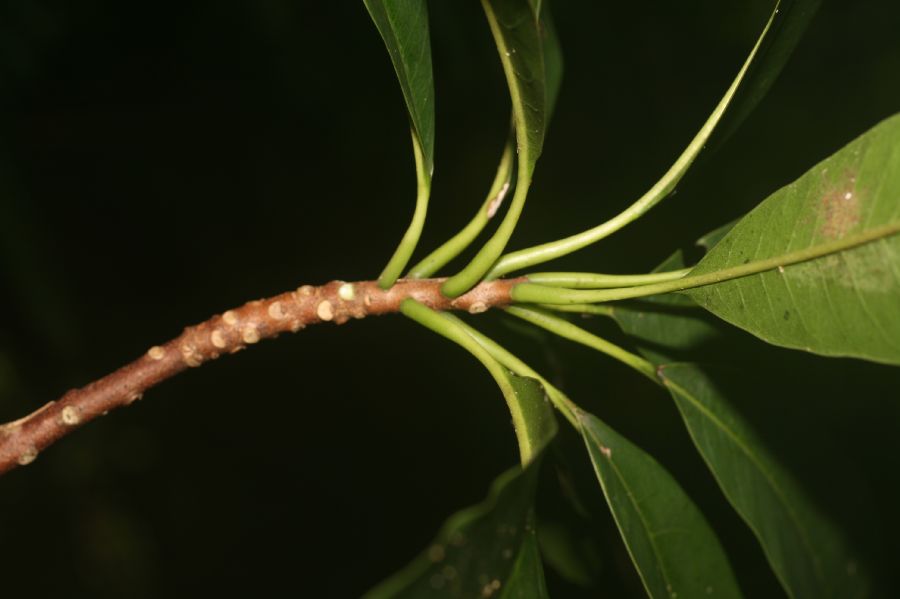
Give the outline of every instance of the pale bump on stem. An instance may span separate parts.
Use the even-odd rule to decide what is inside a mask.
[[[142,397],[145,391],[189,368],[197,367],[283,333],[299,331],[308,325],[324,322],[344,323],[352,319],[398,312],[403,299],[412,298],[435,310],[461,310],[478,313],[493,307],[503,307],[511,302],[511,288],[524,278],[483,283],[461,297],[452,300],[442,295],[440,289],[443,279],[401,280],[388,290],[381,289],[376,281],[354,282],[335,281],[319,286],[304,285],[295,290],[262,300],[255,300],[187,328],[177,337],[165,343],[153,346],[136,360],[82,388],[70,390],[60,398],[15,421],[0,425],[0,474],[32,462],[49,446],[66,435],[109,411],[132,404]]]

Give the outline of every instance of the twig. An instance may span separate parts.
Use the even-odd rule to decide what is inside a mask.
[[[141,398],[146,390],[190,367],[198,367],[225,354],[235,353],[262,340],[287,332],[296,332],[311,324],[327,321],[342,324],[353,318],[397,312],[403,299],[411,297],[437,310],[459,309],[474,313],[509,304],[511,287],[526,280],[519,278],[482,283],[463,296],[453,299],[446,298],[439,291],[444,279],[400,280],[388,291],[380,289],[375,281],[349,283],[334,281],[318,287],[306,286],[268,299],[253,301],[184,330],[180,336],[162,345],[151,347],[143,356],[110,374],[79,389],[70,390],[59,399],[20,419],[0,426],[0,474],[34,461],[41,451],[70,432],[113,409],[129,405]]]

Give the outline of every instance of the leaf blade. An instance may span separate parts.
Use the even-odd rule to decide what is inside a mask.
[[[387,48],[404,97],[414,135],[418,138],[424,158],[425,169],[430,177],[433,170],[435,121],[434,112],[434,89],[427,4],[424,0],[364,0],[365,5]]]
[[[483,0],[482,3],[500,56],[513,106],[513,115],[519,152],[519,168],[530,178],[543,146],[546,121],[546,108],[548,91],[544,58],[543,39],[541,32],[539,6],[520,0]]]
[[[515,251],[501,257],[488,273],[489,277],[495,278],[526,267],[542,263],[568,254],[588,246],[614,233],[640,217],[671,194],[683,177],[687,174],[726,114],[728,114],[747,75],[759,56],[759,50],[769,43],[775,35],[772,28],[779,20],[779,4],[776,4],[769,19],[747,58],[729,87],[699,131],[665,174],[646,192],[631,205],[614,217],[589,229],[564,238]]]
[[[741,597],[740,591],[722,547],[703,515],[668,472],[652,458],[593,416],[583,412],[579,416],[583,437],[605,496],[630,555],[650,596],[654,598],[687,597]]]
[[[703,276],[739,267],[746,261],[777,260],[778,256],[844,240],[883,229],[889,233],[866,244],[801,263],[686,291],[691,298],[713,314],[773,344],[831,356],[850,356],[900,365],[900,269],[900,237],[892,232],[900,221],[900,127],[900,114],[879,124],[800,177],[797,181],[774,193],[735,225],[686,277]]]
[[[533,501],[540,462],[539,458],[524,468],[513,468],[496,479],[486,500],[479,504],[456,513],[448,519],[431,545],[402,570],[381,583],[364,595],[366,599],[445,597],[516,597],[515,588],[544,589],[543,594],[531,595],[540,599],[546,597],[543,572],[540,560],[534,561],[537,540],[534,526]]]
[[[504,250],[517,224],[528,194],[536,162],[542,151],[548,117],[548,105],[554,103],[562,75],[561,54],[552,24],[542,20],[542,13],[547,14],[546,3],[523,0],[482,0],[482,5],[499,53],[512,103],[512,109],[518,154],[515,190],[507,211],[496,231],[467,265],[443,284],[441,290],[447,297],[457,297],[475,285],[491,268]]]
[[[750,427],[717,389],[709,377],[693,364],[676,364],[660,367],[660,378],[672,395],[694,442],[728,500],[754,533],[779,581],[792,598],[854,597],[866,595],[869,584],[867,578],[859,572],[841,534],[818,511],[792,477],[764,447]]]
[[[738,89],[733,105],[708,143],[711,149],[721,145],[736,131],[762,100],[778,78],[821,5],[821,0],[779,0],[775,7],[776,16],[771,26],[771,32],[758,51],[757,58]]]
[[[413,217],[391,258],[379,277],[379,285],[384,289],[390,288],[405,269],[417,245],[425,223],[431,188],[431,180],[434,168],[434,140],[435,134],[434,89],[428,16],[426,0],[364,0],[365,5],[383,40],[388,51],[403,94],[409,116],[417,178],[417,192]]]

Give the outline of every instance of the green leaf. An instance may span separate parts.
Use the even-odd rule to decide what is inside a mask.
[[[545,3],[523,0],[482,0],[482,4],[499,53],[511,99],[518,154],[516,187],[507,212],[494,234],[465,268],[443,284],[441,290],[447,297],[457,297],[481,280],[504,250],[520,217],[530,186],[536,162],[542,150],[548,117],[548,106],[553,104],[561,80],[562,66],[561,55],[552,25],[541,18],[541,11],[547,14]],[[545,60],[550,62],[549,72]]]
[[[386,289],[392,286],[405,268],[418,242],[425,222],[434,166],[434,134],[435,128],[434,105],[434,90],[427,6],[426,0],[363,0],[386,45],[398,78],[407,107],[411,125],[413,146],[417,175],[417,193],[415,209],[412,220],[393,255],[379,278],[379,285]]]
[[[599,480],[620,532],[648,593],[652,598],[737,597],[741,594],[720,542],[700,511],[666,470],[651,457],[590,414],[581,412],[579,416],[582,434]]]
[[[540,460],[535,460],[523,469],[515,467],[496,480],[486,501],[452,516],[442,528],[432,545],[404,569],[365,595],[366,599],[400,598],[405,597],[416,598],[523,597],[540,599],[547,597],[543,572],[537,549],[537,540],[534,525],[533,502]]]
[[[545,564],[564,580],[579,587],[592,587],[595,583],[595,573],[600,570],[603,559],[596,547],[593,539],[585,535],[583,522],[578,522],[579,529],[568,522],[562,523],[547,520],[543,512],[538,534],[541,553]]]
[[[766,449],[740,415],[704,372],[690,363],[660,367],[660,378],[673,396],[695,444],[730,502],[757,537],[773,570],[787,592],[793,598],[861,597],[865,595],[869,584],[836,528],[821,515],[792,477]]]
[[[879,124],[803,175],[800,179],[773,194],[745,217],[708,253],[682,282],[701,276],[730,278],[730,272],[754,263],[767,264],[770,270],[689,290],[687,294],[713,314],[774,344],[832,356],[851,356],[900,365],[900,237],[896,233],[900,232],[900,114]]]
[[[530,178],[542,149],[545,131],[548,84],[546,77],[543,42],[546,32],[542,33],[539,9],[540,3],[533,4],[524,0],[481,0],[500,55],[512,102],[519,154],[519,168]]]
[[[365,5],[386,46],[396,72],[408,111],[412,128],[422,150],[425,169],[429,175],[433,172],[435,117],[434,89],[427,5],[426,0],[364,0]]]
[[[822,0],[781,0],[776,3],[775,14],[768,34],[757,52],[757,56],[737,91],[731,107],[708,143],[711,148],[722,144],[733,134],[764,97],[777,79],[819,8]]]
[[[531,459],[542,451],[549,443],[557,432],[557,423],[551,406],[546,397],[543,386],[535,379],[519,376],[503,367],[509,387],[502,386],[509,408],[514,414],[513,420],[517,427],[517,435],[527,437],[527,445],[530,449]]]
[[[771,27],[779,20],[779,10],[777,6],[743,65],[720,101],[699,131],[665,174],[643,195],[627,208],[611,219],[589,229],[562,239],[515,251],[501,257],[491,268],[487,278],[496,278],[514,271],[548,261],[571,253],[603,239],[639,218],[659,202],[669,196],[690,168],[707,143],[731,105],[749,70],[756,62],[759,51],[775,35]]]
[[[506,585],[502,587],[501,599],[545,599],[549,598],[544,577],[542,561],[532,517],[531,522],[526,525],[527,534],[521,547],[514,566]],[[486,593],[483,587],[482,596]],[[492,588],[497,588],[495,584]]]
[[[516,127],[513,121],[507,144],[504,148],[494,181],[484,201],[471,221],[457,234],[413,267],[407,276],[411,278],[422,278],[430,276],[458,255],[470,245],[494,216],[502,204],[512,185],[513,165],[512,157],[516,155]],[[542,15],[543,38],[542,43],[545,73],[546,115],[547,121],[553,111],[561,84],[563,73],[563,57],[549,11],[545,10]],[[540,2],[532,3],[535,14],[540,14]]]
[[[540,30],[542,37],[542,46],[544,67],[545,93],[545,120],[544,124],[545,132],[549,126],[549,121],[554,111],[562,81],[564,69],[563,55],[554,23],[550,11],[546,8],[542,13],[538,2],[538,7],[534,13],[540,15]]]

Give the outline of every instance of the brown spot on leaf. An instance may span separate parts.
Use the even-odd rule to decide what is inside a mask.
[[[819,202],[819,215],[821,224],[819,232],[822,236],[828,239],[839,239],[843,237],[860,222],[860,200],[854,184],[856,178],[851,175],[844,179],[843,184],[827,192]]]

